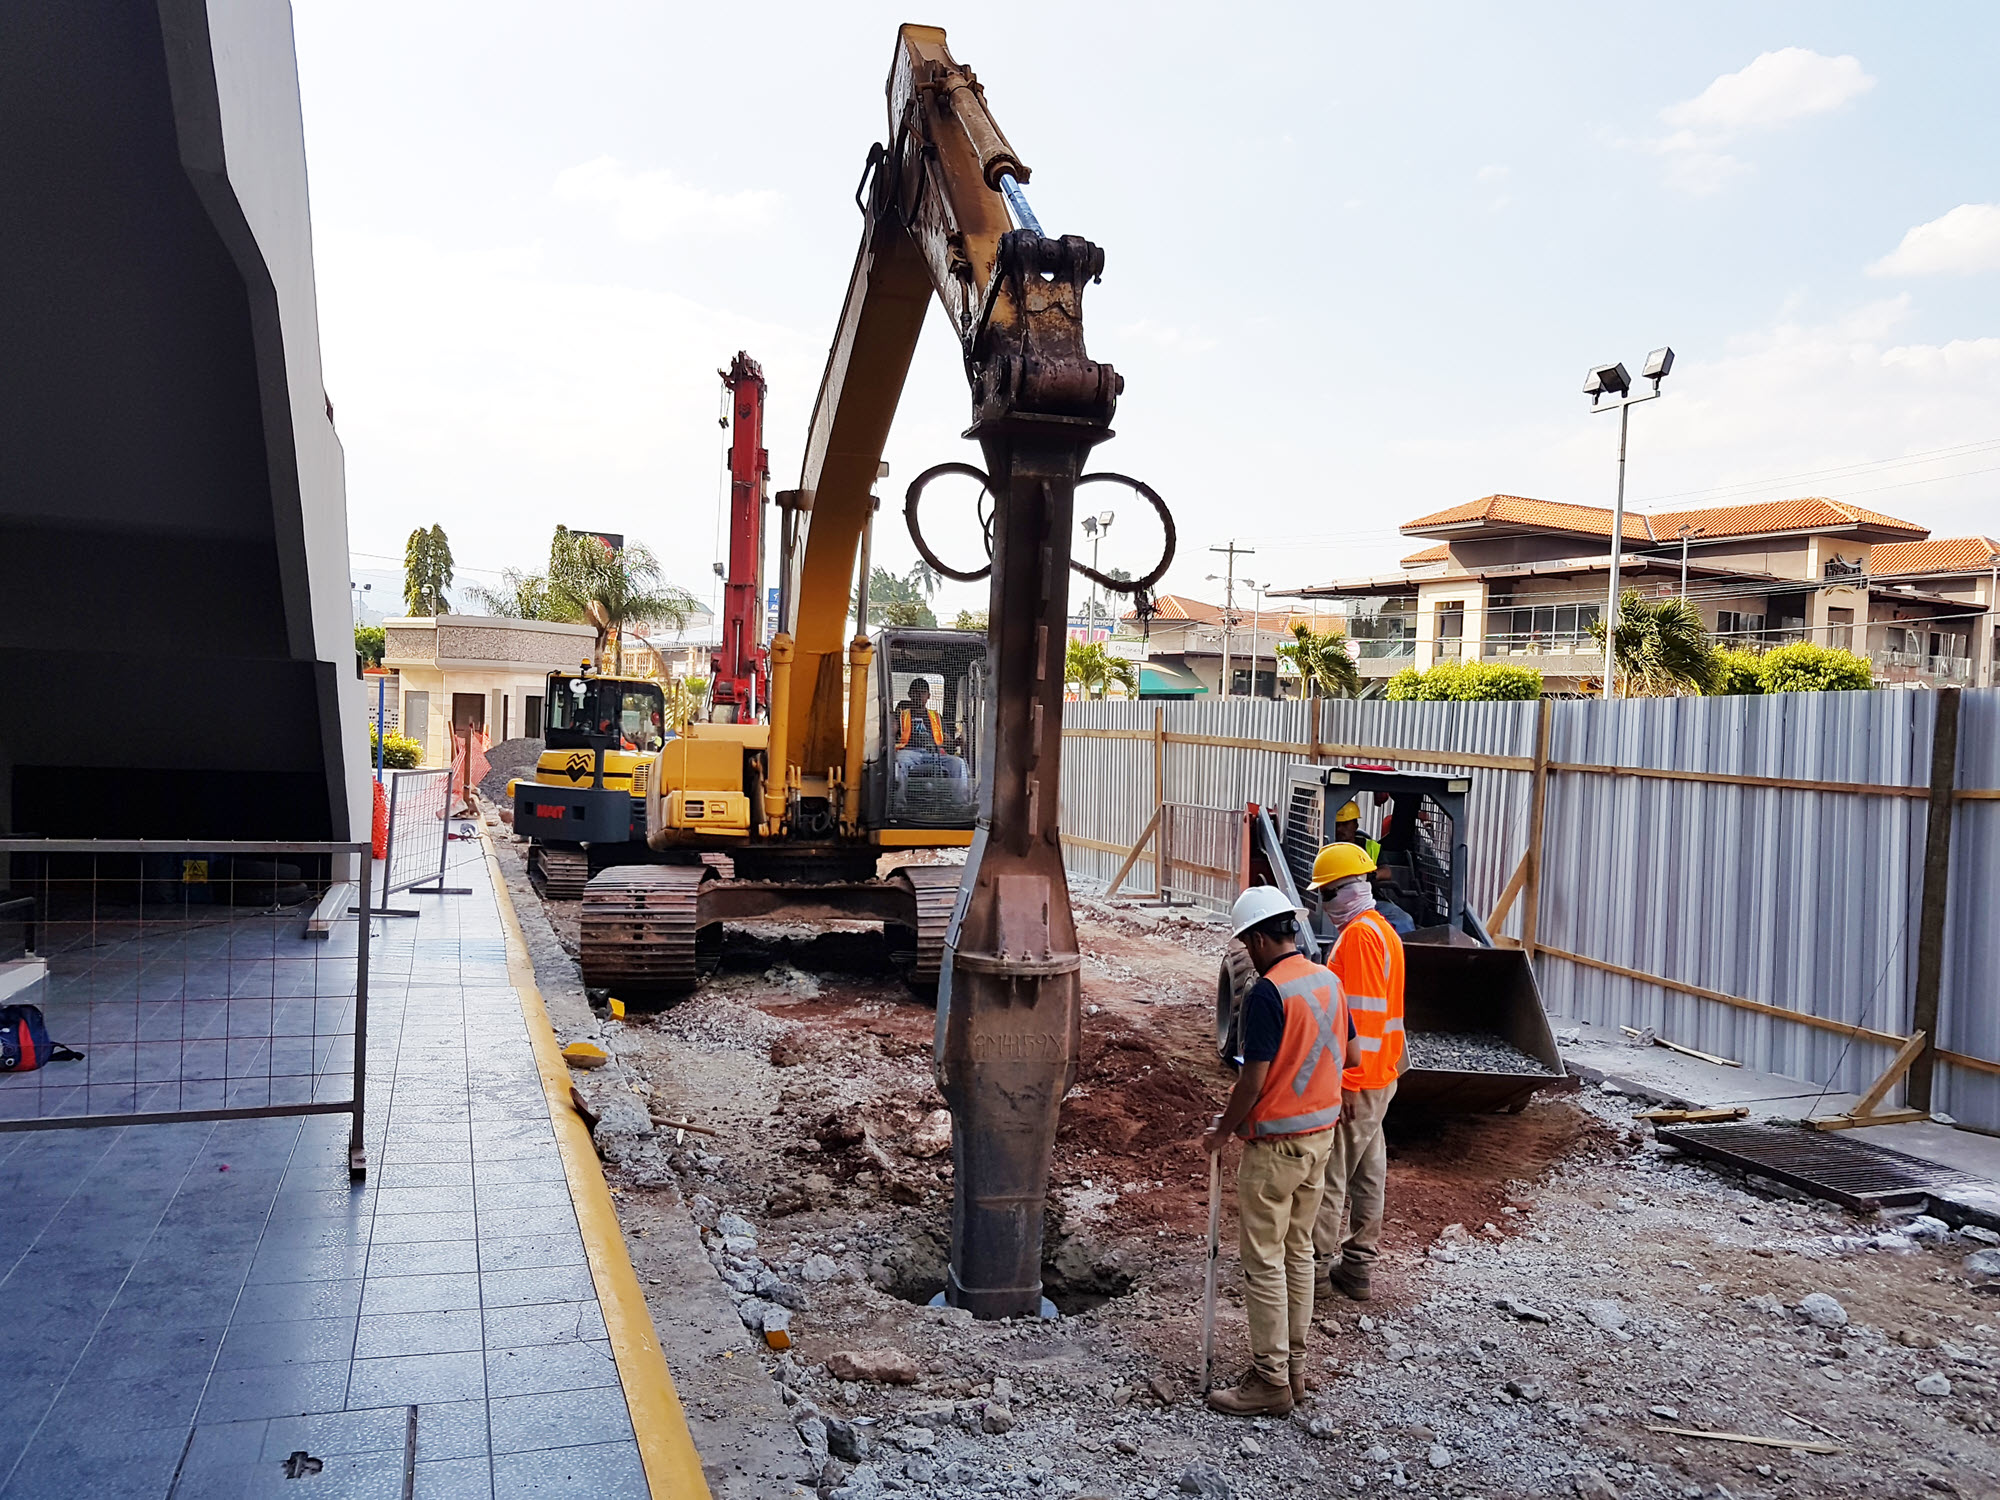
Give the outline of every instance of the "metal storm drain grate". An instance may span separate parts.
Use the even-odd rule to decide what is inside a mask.
[[[1656,1137],[1687,1152],[1780,1181],[1861,1212],[1916,1202],[1932,1192],[1980,1180],[1975,1176],[1866,1143],[1784,1125],[1726,1124],[1661,1128]]]

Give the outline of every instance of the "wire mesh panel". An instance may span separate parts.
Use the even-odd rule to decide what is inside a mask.
[[[447,768],[396,771],[390,774],[388,836],[383,869],[382,902],[385,906],[390,895],[431,883],[442,888],[449,830],[451,771]]]
[[[1169,802],[1162,811],[1161,834],[1165,850],[1165,865],[1162,881],[1162,899],[1187,901],[1225,914],[1241,892],[1245,850],[1245,809],[1217,808]]]
[[[351,1169],[361,1174],[369,921],[366,885],[343,878],[365,843],[176,843],[0,839],[11,870],[0,909],[13,919],[0,924],[0,1003],[38,1007],[54,1055],[22,1056],[20,1048],[2,1050],[0,1131],[335,1113],[352,1114]]]

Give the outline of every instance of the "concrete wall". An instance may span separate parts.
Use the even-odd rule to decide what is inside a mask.
[[[590,626],[478,616],[447,615],[435,618],[393,617],[385,621],[385,665],[399,672],[405,693],[403,733],[425,744],[425,765],[444,765],[449,760],[453,696],[478,693],[485,699],[484,720],[490,739],[500,741],[503,727],[509,737],[522,736],[527,696],[545,694],[545,675],[551,670],[574,670],[592,654],[596,634]],[[422,713],[415,712],[411,694],[424,694]]]
[[[366,728],[350,633],[342,457],[320,376],[301,116],[288,7],[280,0],[11,0],[0,16],[0,314],[8,339],[0,371],[0,590],[0,660],[16,690],[0,697],[0,825],[16,832],[92,836],[341,838],[367,835]]]

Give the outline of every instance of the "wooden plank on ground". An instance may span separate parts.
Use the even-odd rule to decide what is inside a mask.
[[[1659,1108],[1640,1112],[1637,1117],[1659,1125],[1663,1124],[1672,1125],[1721,1123],[1746,1118],[1749,1113],[1748,1106],[1737,1106],[1684,1109]]]
[[[1836,1454],[1843,1450],[1833,1444],[1806,1440],[1718,1431],[1691,1429],[1648,1423],[1645,1430],[1687,1438],[1709,1440],[1781,1448],[1810,1453]]]

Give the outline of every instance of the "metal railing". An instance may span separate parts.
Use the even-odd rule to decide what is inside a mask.
[[[1963,684],[1971,681],[1972,665],[1970,658],[1950,656],[1933,656],[1925,653],[1894,650],[1878,650],[1871,653],[1871,660],[1877,669],[1890,680],[1922,680],[1950,684]]]
[[[82,1055],[0,1075],[0,1132],[333,1114],[350,1114],[349,1174],[362,1177],[370,917],[368,880],[359,876],[370,847],[366,843],[308,842],[51,840],[0,839],[10,872],[7,895],[33,904],[21,937],[0,954],[0,999],[39,1007],[52,1042]]]
[[[1488,634],[1481,643],[1481,656],[1487,659],[1519,655],[1592,657],[1601,661],[1603,652],[1601,644],[1588,635],[1530,632],[1512,634]]]
[[[1243,807],[1221,808],[1169,802],[1161,808],[1160,840],[1163,857],[1160,863],[1159,896],[1164,903],[1182,900],[1225,914],[1241,891],[1246,854]]]

